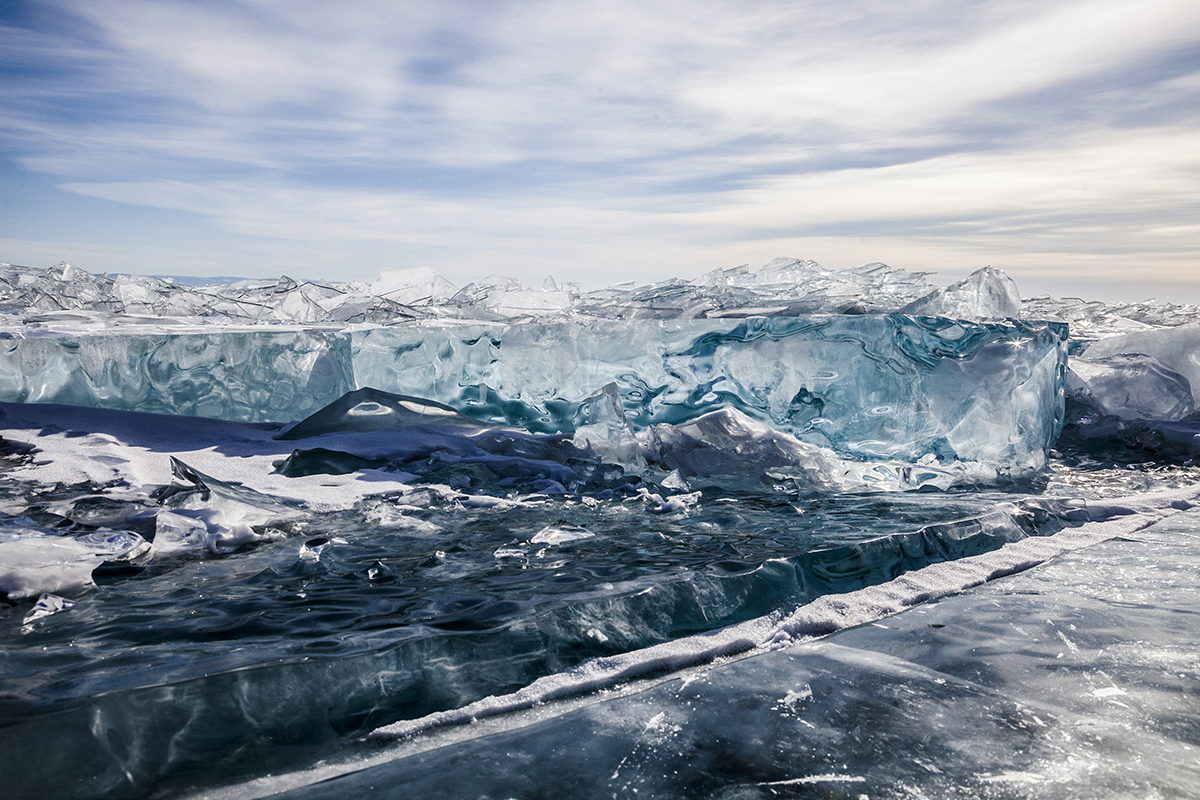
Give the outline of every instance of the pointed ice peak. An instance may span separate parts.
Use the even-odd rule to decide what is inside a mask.
[[[1003,271],[987,266],[973,273],[965,279],[913,301],[901,309],[901,313],[925,316],[940,316],[958,319],[1020,318],[1021,298],[1015,282]]]
[[[405,270],[381,272],[371,285],[370,292],[374,296],[383,297],[393,302],[408,305],[421,302],[441,303],[453,297],[457,291],[456,287],[429,266]]]
[[[53,277],[57,277],[61,280],[68,282],[81,279],[85,277],[92,277],[90,274],[83,271],[66,261],[62,261],[50,267],[48,271]]]

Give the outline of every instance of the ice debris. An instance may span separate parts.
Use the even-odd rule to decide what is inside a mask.
[[[1018,318],[1021,314],[1021,298],[1015,282],[1002,271],[989,266],[974,272],[967,278],[943,289],[939,289],[901,308],[901,313],[946,317],[960,319]]]
[[[686,318],[818,313],[891,313],[936,289],[924,273],[911,273],[879,263],[832,271],[812,261],[780,257],[760,267],[743,266],[709,272],[692,281],[672,280],[644,286],[625,284],[584,292],[578,285],[547,278],[540,287],[527,288],[515,279],[497,275],[457,288],[429,267],[383,272],[371,284],[300,281],[284,276],[276,280],[248,280],[193,286],[170,278],[93,274],[64,262],[45,269],[0,264],[0,325],[7,316],[13,335],[26,328],[72,332],[101,330],[113,326],[162,325],[320,325],[327,326],[388,325],[433,318],[491,321],[592,319]]]
[[[156,496],[163,508],[157,515],[153,551],[154,557],[175,556],[190,553],[229,554],[245,545],[284,537],[278,527],[305,517],[304,512],[297,502],[277,499],[238,485],[223,482],[195,470],[177,458],[170,457],[173,483],[159,491]]]

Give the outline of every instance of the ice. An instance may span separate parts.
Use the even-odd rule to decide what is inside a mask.
[[[900,313],[937,316],[962,319],[1012,318],[1019,317],[1021,312],[1021,298],[1015,282],[1003,272],[989,266],[976,271],[964,280],[938,290],[905,306]]]
[[[541,287],[527,288],[515,279],[494,275],[459,289],[429,267],[383,272],[370,284],[297,281],[289,277],[194,286],[159,278],[124,275],[94,275],[65,262],[45,270],[0,264],[0,302],[21,326],[39,326],[64,332],[162,324],[221,325],[321,324],[338,326],[394,323],[439,316],[482,321],[595,319],[740,317],[770,314],[843,313],[892,313],[936,289],[924,273],[910,273],[878,263],[831,271],[812,261],[781,257],[759,267],[744,266],[714,270],[692,281],[676,280],[643,286],[630,284],[583,292],[576,283],[560,283],[548,276]]]
[[[395,395],[370,388],[364,388],[347,393],[329,405],[290,428],[278,437],[282,440],[296,440],[330,433],[349,432],[364,433],[419,425],[445,427],[456,427],[477,430],[486,426],[478,421],[460,414],[451,407],[412,396]]]
[[[45,335],[13,339],[0,355],[0,399],[21,402],[54,402],[251,421],[284,422],[301,418],[354,389],[372,388],[428,400],[474,418],[547,432],[585,427],[580,441],[608,445],[615,462],[635,470],[641,466],[622,427],[574,420],[580,405],[613,383],[631,428],[684,421],[729,405],[779,429],[852,458],[916,460],[926,455],[1024,468],[1036,465],[1062,422],[1056,409],[1057,369],[1046,356],[1065,332],[1039,323],[943,322],[882,314],[903,307],[968,316],[1013,314],[1001,304],[1012,282],[990,267],[947,290],[933,292],[925,276],[875,264],[839,272],[794,259],[779,259],[761,267],[718,270],[691,281],[589,292],[548,278],[540,290],[527,290],[511,279],[494,277],[456,291],[429,269],[384,273],[372,285],[300,283],[289,278],[192,288],[156,279],[96,276],[65,264],[45,271],[9,268],[10,303],[74,314],[73,321],[43,319]],[[125,333],[103,327],[106,319],[131,321],[133,311],[183,319],[251,323],[259,327],[217,333]],[[524,320],[513,324],[446,323],[336,330],[336,326],[419,317],[408,302],[445,317]],[[279,322],[334,325],[335,329],[273,331],[263,325]],[[809,317],[810,311],[847,311],[859,316]],[[75,326],[89,335],[54,333]]]
[[[1123,419],[1142,419],[1178,421],[1192,414],[1195,410],[1191,386],[1188,380],[1152,357],[1139,354],[1121,354],[1101,358],[1077,357],[1071,359],[1066,388],[1068,396],[1086,404],[1100,414],[1117,416]]]
[[[34,605],[32,609],[22,620],[25,630],[32,630],[29,626],[34,622],[49,616],[69,610],[77,604],[68,599],[52,594],[43,594]]]
[[[0,349],[0,398],[8,402],[57,403],[248,421],[283,421],[297,419],[329,403],[353,388],[348,339],[319,330],[297,331],[257,330],[244,332],[123,334],[70,337],[44,337],[9,340]]]
[[[1014,321],[983,323],[893,315],[869,315],[713,320],[649,320],[495,326],[457,325],[375,329],[352,333],[355,381],[390,392],[428,398],[479,419],[541,431],[571,431],[578,408],[609,384],[615,385],[626,419],[639,431],[660,423],[678,424],[729,406],[805,441],[828,447],[848,458],[917,460],[926,455],[1023,467],[1036,466],[1060,427],[1066,329],[1062,325]]]
[[[1149,451],[1157,456],[1186,462],[1200,457],[1200,421],[1196,417],[1197,388],[1200,375],[1200,325],[1186,324],[1170,328],[1149,329],[1104,338],[1077,348],[1082,354],[1072,356],[1066,396],[1079,405],[1071,410],[1065,429],[1064,446],[1078,445],[1086,449],[1122,447],[1134,452]]]
[[[681,488],[719,483],[724,489],[750,490],[783,482],[801,493],[824,491],[890,491],[937,487],[946,489],[957,480],[953,473],[928,464],[915,466],[905,463],[857,463],[841,459],[830,449],[807,443],[755,421],[734,409],[721,409],[680,425],[661,424],[652,426],[641,438],[642,455],[646,462],[672,473],[663,484]]]
[[[153,552],[154,557],[173,556],[192,551],[205,551],[217,554],[230,553],[246,545],[284,537],[276,527],[301,518],[305,515],[301,509],[242,486],[223,482],[199,472],[172,456],[171,461],[173,483],[156,493],[164,510],[157,515]]]
[[[606,321],[504,325],[450,324],[378,328],[349,332],[297,331],[103,335],[12,340],[0,353],[0,399],[11,402],[58,403],[246,421],[283,422],[298,419],[342,398],[342,403],[285,435],[292,438],[330,431],[371,430],[419,423],[470,427],[479,423],[516,425],[537,432],[571,432],[581,423],[584,441],[606,441],[618,464],[637,467],[623,429],[684,422],[727,407],[848,458],[917,460],[926,455],[1020,468],[1037,467],[1060,427],[1066,328],[1057,324],[1013,321],[982,323],[900,315],[818,316],[743,319]],[[616,392],[625,422],[590,422],[578,416],[603,391]],[[386,405],[367,396],[374,389],[399,396]]]
[[[554,545],[593,537],[595,534],[582,527],[569,525],[546,526],[530,539],[530,543]]]
[[[1200,323],[1200,305],[1178,305],[1151,300],[1137,303],[1120,303],[1112,304],[1069,297],[1060,299],[1048,296],[1039,296],[1025,299],[1022,304],[1022,317],[1029,319],[1059,320],[1070,323],[1073,338],[1082,342],[1134,332],[1176,327],[1183,325]]]
[[[1121,355],[1139,354],[1149,356],[1187,380],[1190,385],[1194,402],[1200,402],[1196,395],[1200,388],[1200,324],[1189,324],[1172,328],[1137,332],[1105,338],[1090,344],[1084,352],[1086,358],[1092,360]]]
[[[1196,309],[1152,303],[1111,305],[1036,297],[1018,306],[1011,280],[988,268],[949,288],[881,263],[830,271],[811,261],[782,259],[684,279],[587,291],[552,277],[533,285],[496,275],[458,289],[431,269],[383,272],[371,285],[281,278],[214,283],[90,273],[72,266],[0,268],[0,399],[0,473],[0,768],[7,796],[237,796],[342,794],[748,796],[839,792],[848,796],[1187,793],[1196,714],[1190,619],[1195,525],[1160,540],[1151,525],[1196,505],[1200,438],[1188,362],[1195,349]]]
[[[132,561],[146,553],[151,547],[142,537],[131,531],[98,531],[85,533],[67,534],[42,530],[17,521],[5,524],[0,530],[0,592],[13,601],[49,593],[68,596],[77,594],[92,584],[92,571],[106,561]]]
[[[410,305],[421,302],[428,303],[442,303],[454,296],[458,291],[449,281],[428,267],[409,270],[382,272],[370,286],[371,295],[399,304]]]

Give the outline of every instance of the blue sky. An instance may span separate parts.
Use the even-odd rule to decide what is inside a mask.
[[[877,260],[954,279],[988,263],[1011,273],[1027,295],[1044,292],[1093,298],[1200,300],[1200,5],[1193,0],[1043,2],[723,2],[405,2],[9,0],[0,17],[0,260],[43,267],[64,259],[91,271],[371,280],[380,271],[430,265],[458,284],[499,272],[538,286],[545,275],[590,285],[682,277],[786,254],[839,268]]]

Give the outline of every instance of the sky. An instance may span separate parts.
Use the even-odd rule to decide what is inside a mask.
[[[458,285],[498,272],[539,287],[546,275],[592,288],[622,281],[651,282],[790,255],[837,268],[878,261],[955,280],[986,264],[1008,271],[1025,294],[1200,302],[1200,4],[1193,0],[1087,0],[1076,2],[649,0],[604,2],[211,0],[7,0],[0,11],[0,261],[36,267],[65,260],[91,272],[371,280],[381,271],[430,266]]]

